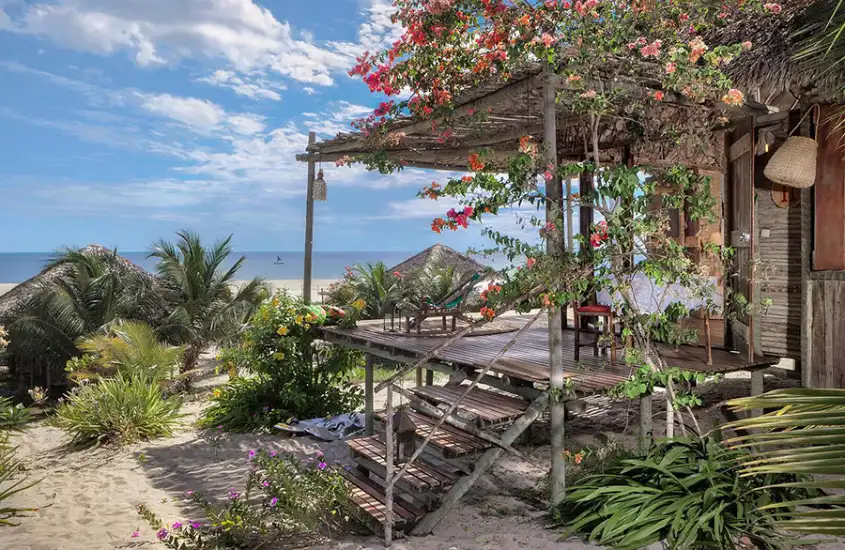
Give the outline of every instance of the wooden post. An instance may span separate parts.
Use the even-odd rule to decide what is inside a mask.
[[[653,427],[652,420],[652,394],[648,394],[639,398],[640,414],[639,435],[642,447],[646,449],[650,446],[652,438]]]
[[[667,395],[665,399],[666,407],[666,419],[665,434],[667,439],[674,438],[674,409],[672,400],[668,397],[668,390]]]
[[[311,302],[312,269],[314,204],[313,193],[316,167],[314,161],[309,161],[308,166],[306,201],[305,251],[304,255],[303,296],[303,301],[307,304]],[[316,133],[312,130],[309,134],[308,145],[311,146],[316,142]]]
[[[761,369],[756,369],[751,372],[751,396],[758,396],[764,393],[764,371]],[[750,413],[752,417],[762,416],[764,410],[760,409],[753,409]]]
[[[421,367],[418,367],[416,371],[416,387],[422,387],[423,383],[423,370],[425,370]]]
[[[365,423],[367,435],[374,435],[374,357],[370,354],[365,354]]]
[[[565,497],[565,468],[566,462],[563,454],[565,449],[565,411],[563,392],[565,381],[563,363],[562,332],[562,312],[560,307],[549,308],[548,321],[549,361],[551,375],[550,388],[553,395],[550,414],[551,422],[551,504],[557,504]],[[544,67],[543,96],[544,153],[554,177],[546,185],[547,204],[546,209],[546,220],[554,224],[554,228],[547,235],[547,252],[554,257],[560,255],[562,244],[560,225],[562,221],[558,215],[561,207],[562,192],[560,179],[557,172],[556,111],[555,85],[553,81],[555,77],[552,67],[547,63]]]
[[[422,536],[431,533],[434,528],[449,512],[452,508],[477,480],[504,452],[504,448],[496,446],[487,450],[474,463],[474,469],[469,475],[461,476],[455,483],[442,500],[439,508],[425,516],[411,531],[412,535]],[[501,441],[506,444],[511,444],[542,414],[549,402],[549,394],[541,394],[528,408],[523,415],[519,418],[502,434]]]
[[[431,369],[426,369],[425,381],[425,385],[428,386],[432,386],[434,383],[434,371]]]
[[[387,548],[392,544],[393,505],[393,468],[394,464],[393,433],[393,413],[392,394],[393,386],[389,385],[386,391],[386,422],[385,445],[386,452],[385,457],[385,474],[386,502],[384,532],[384,543]]]

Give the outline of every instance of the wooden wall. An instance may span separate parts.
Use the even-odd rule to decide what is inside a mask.
[[[811,353],[809,360],[811,367],[806,374],[805,383],[817,388],[845,388],[845,280],[812,280],[810,294],[812,306],[813,320],[812,330],[809,336],[811,347]]]

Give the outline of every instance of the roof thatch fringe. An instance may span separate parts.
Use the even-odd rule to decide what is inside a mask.
[[[390,268],[389,272],[398,272],[405,276],[431,267],[440,266],[454,267],[456,272],[463,277],[486,270],[487,267],[468,256],[460,253],[449,247],[438,243],[405,260],[401,263]]]

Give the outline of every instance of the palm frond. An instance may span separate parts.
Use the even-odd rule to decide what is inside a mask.
[[[804,482],[803,487],[811,486],[824,491],[841,491],[845,486],[845,397],[845,390],[800,388],[774,391],[758,396],[730,401],[729,405],[736,411],[758,409],[777,409],[761,416],[743,419],[726,425],[722,429],[732,429],[744,434],[727,439],[726,444],[753,450],[752,454],[745,457],[741,462],[744,475],[773,474],[789,474],[818,476],[809,484]],[[800,507],[782,522],[784,528],[798,532],[837,535],[845,535],[845,495],[840,492],[802,500],[787,502],[784,506]]]

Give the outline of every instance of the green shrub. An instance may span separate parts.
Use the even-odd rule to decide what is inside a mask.
[[[198,550],[264,547],[269,544],[273,548],[304,544],[331,533],[345,521],[339,510],[346,501],[345,485],[340,475],[324,461],[321,453],[305,462],[292,455],[263,451],[256,453],[250,451],[251,467],[243,491],[231,489],[224,504],[213,505],[202,495],[189,490],[185,497],[202,510],[203,520],[182,520],[166,524],[145,506],[139,506],[139,513],[157,532],[157,538],[170,548],[177,550]]]
[[[643,456],[625,459],[606,469],[604,474],[592,475],[576,481],[568,491],[565,499],[554,511],[555,520],[573,534],[581,534],[594,543],[617,548],[639,548],[665,540],[671,548],[680,550],[706,547],[733,550],[751,542],[759,548],[782,548],[788,541],[777,529],[778,516],[759,507],[811,495],[809,490],[792,487],[772,487],[777,484],[795,482],[795,476],[777,474],[742,476],[737,464],[742,452],[728,449],[714,439],[690,440],[675,439],[659,443]]]
[[[78,446],[106,443],[127,444],[158,437],[171,435],[181,416],[180,411],[181,401],[175,397],[165,398],[159,385],[153,382],[146,376],[137,373],[133,375],[119,374],[114,378],[102,380],[98,383],[88,383],[73,389],[65,401],[57,407],[54,423],[71,435],[71,445]]]
[[[26,475],[22,474],[22,465],[15,455],[15,449],[9,445],[5,433],[0,433],[0,527],[17,525],[13,519],[28,516],[29,512],[38,511],[34,508],[11,507],[5,504],[12,496],[34,485],[34,483],[28,483]]]
[[[32,411],[21,404],[14,404],[12,398],[8,397],[0,397],[0,433],[11,431],[20,431],[24,424],[29,423],[32,419]]]
[[[222,426],[229,431],[245,431],[270,428],[275,424],[293,417],[304,418],[324,417],[354,410],[363,403],[362,390],[350,383],[350,377],[364,357],[358,352],[326,344],[318,340],[316,327],[326,321],[324,311],[318,306],[307,306],[283,292],[261,307],[247,328],[241,346],[224,349],[219,356],[221,366],[232,372],[245,373],[247,377],[235,378],[226,386],[214,391],[211,406],[206,409],[199,423],[204,427]]]

